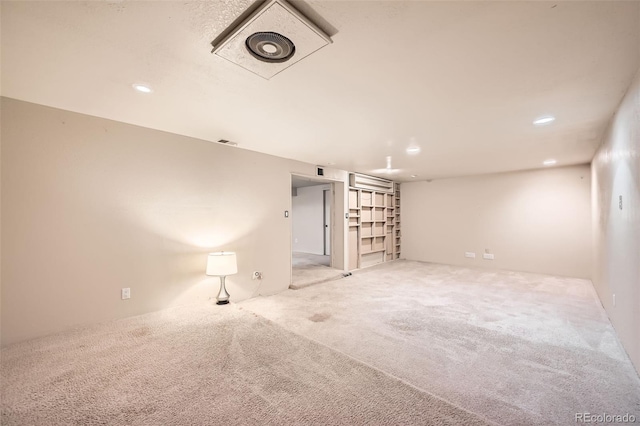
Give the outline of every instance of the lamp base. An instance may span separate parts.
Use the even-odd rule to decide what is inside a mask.
[[[220,289],[218,294],[216,298],[217,300],[216,304],[218,305],[222,305],[230,303],[229,302],[229,298],[230,296],[226,290],[225,283],[225,276],[220,276]]]

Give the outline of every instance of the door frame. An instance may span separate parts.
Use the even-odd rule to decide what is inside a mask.
[[[335,195],[335,187],[331,183],[329,189],[323,189],[323,252],[326,256],[328,251],[329,251],[330,261],[331,263],[333,258],[331,251],[333,241],[332,230],[333,229],[331,217],[333,213],[333,199]],[[327,242],[327,223],[329,221],[329,237]],[[327,198],[329,198],[329,212],[327,215]],[[327,243],[329,244],[329,250],[327,249]],[[330,190],[329,194],[326,193]]]
[[[344,241],[336,241],[337,234],[336,230],[336,226],[340,225],[344,225],[337,215],[343,217],[343,212],[338,212],[336,208],[337,203],[336,188],[339,185],[347,185],[345,180],[312,175],[308,175],[303,173],[290,172],[289,188],[291,212],[291,220],[289,221],[290,271],[289,283],[292,284],[293,272],[293,263],[292,259],[293,251],[293,196],[292,191],[293,183],[292,181],[294,176],[322,184],[330,184],[331,221],[330,226],[330,267],[335,268],[336,264],[336,250],[338,246],[343,247],[342,252],[342,257],[344,258],[344,251],[349,249],[345,245]],[[340,263],[343,265],[341,269],[345,271],[348,266],[344,264],[344,259]]]

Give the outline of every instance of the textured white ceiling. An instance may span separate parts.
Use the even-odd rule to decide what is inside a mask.
[[[366,173],[386,167],[386,156],[392,156],[392,168],[401,170],[392,178],[407,181],[415,173],[419,179],[536,168],[547,158],[556,158],[559,165],[589,162],[609,120],[640,64],[640,2],[491,2],[309,1],[297,7],[320,16],[336,31],[331,35],[334,42],[267,81],[211,53],[211,42],[252,3],[247,0],[220,1],[142,1],[64,2],[2,1],[2,95],[28,101],[209,140],[229,139],[238,143],[239,147],[331,167]],[[554,114],[558,119],[550,126],[534,127],[531,121],[544,114]],[[155,92],[146,96],[131,89],[135,82],[147,82]],[[413,143],[422,147],[419,155],[407,155],[405,149]]]

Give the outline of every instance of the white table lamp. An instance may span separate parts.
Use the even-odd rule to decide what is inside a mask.
[[[225,276],[237,273],[237,269],[236,252],[217,252],[213,253],[209,253],[207,263],[206,274],[212,276],[220,276],[220,290],[217,296],[217,305],[229,304],[229,295],[226,290],[225,285]]]

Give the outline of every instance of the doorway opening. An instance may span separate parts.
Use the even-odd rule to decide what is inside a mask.
[[[292,175],[291,187],[292,201],[291,221],[292,225],[292,276],[290,288],[297,289],[327,281],[342,278],[343,269],[333,268],[336,264],[333,254],[334,240],[336,235],[333,218],[335,214],[335,182],[320,178]]]

